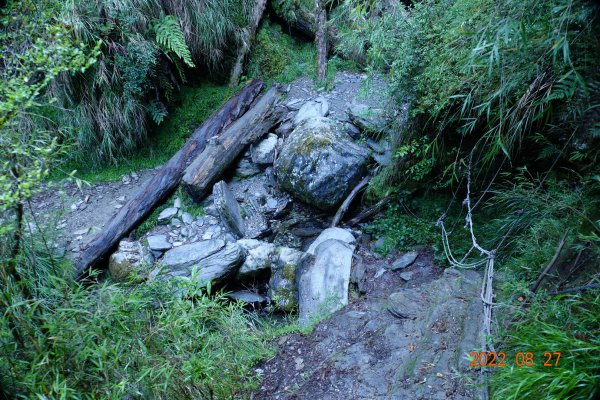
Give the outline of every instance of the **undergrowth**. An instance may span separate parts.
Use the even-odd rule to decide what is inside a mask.
[[[252,366],[271,353],[263,335],[239,304],[228,302],[222,294],[207,294],[193,278],[173,280],[168,283],[157,281],[134,285],[119,285],[108,282],[90,287],[85,287],[72,282],[68,276],[58,272],[57,262],[42,261],[38,252],[35,273],[21,263],[21,273],[27,277],[28,290],[34,297],[24,299],[14,283],[2,288],[3,299],[9,298],[12,304],[0,318],[0,369],[4,371],[0,378],[3,390],[16,398],[112,399],[132,397],[164,399],[233,398],[241,395],[258,383]],[[71,271],[67,262],[65,271]]]
[[[519,399],[546,400],[593,399],[598,393],[598,384],[600,377],[600,325],[598,319],[600,312],[600,289],[586,294],[566,295],[561,297],[537,296],[527,308],[516,307],[512,314],[514,321],[510,328],[502,332],[502,343],[496,346],[498,350],[507,354],[507,367],[497,368],[492,382],[493,398],[507,400]],[[533,366],[516,366],[514,357],[519,352],[531,352],[534,356]],[[560,352],[560,360],[554,354],[548,367],[544,365],[548,358],[546,353]]]

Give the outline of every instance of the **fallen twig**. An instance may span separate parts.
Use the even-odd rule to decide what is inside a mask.
[[[367,176],[360,181],[347,197],[339,208],[334,217],[331,224],[331,227],[336,227],[340,223],[341,219],[348,209],[350,205],[354,199],[362,189],[366,187],[370,180],[372,176]]]
[[[559,257],[565,244],[568,235],[568,231],[566,231],[560,241],[555,253],[553,257],[546,267],[543,270],[535,282],[530,290],[532,294],[535,294],[541,283],[547,274],[555,264]]]

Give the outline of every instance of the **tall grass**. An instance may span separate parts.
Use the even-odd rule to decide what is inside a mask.
[[[600,291],[596,291],[587,294],[564,296],[560,298],[539,297],[534,300],[529,309],[516,316],[517,321],[503,337],[501,350],[507,354],[507,367],[497,368],[492,382],[493,398],[507,400],[527,399],[538,400],[568,400],[572,399],[591,400],[599,393],[600,365],[600,325],[598,319],[600,312]],[[517,352],[531,352],[534,356],[534,365],[517,367],[514,358]],[[559,360],[554,356],[548,366],[544,366],[547,359],[543,354],[547,352],[561,352]]]
[[[244,393],[257,382],[252,366],[269,353],[264,339],[240,305],[227,302],[221,294],[209,295],[190,279],[170,283],[154,282],[131,286],[107,282],[88,288],[73,283],[56,271],[48,271],[49,264],[38,253],[36,265],[20,264],[33,298],[24,298],[13,284],[2,287],[2,315],[0,322],[0,384],[5,392],[15,398],[110,399],[135,398],[169,399],[232,398]]]

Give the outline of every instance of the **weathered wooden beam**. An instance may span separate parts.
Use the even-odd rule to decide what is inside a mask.
[[[217,138],[209,142],[205,150],[199,154],[186,170],[182,180],[183,184],[187,191],[195,200],[200,201],[211,191],[213,185],[222,174],[246,147],[266,134],[281,117],[281,112],[277,109],[276,105],[280,98],[280,87],[274,86],[260,98],[250,110],[228,128]]]

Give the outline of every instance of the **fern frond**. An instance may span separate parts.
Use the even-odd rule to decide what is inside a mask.
[[[160,125],[168,114],[168,112],[164,104],[158,101],[152,101],[146,108],[152,119],[157,125]]]
[[[186,43],[183,32],[176,18],[170,14],[159,19],[156,23],[154,27],[156,34],[156,42],[161,48],[167,52],[172,52],[185,62],[184,63],[190,67],[194,67],[195,66],[192,60],[191,53]]]

